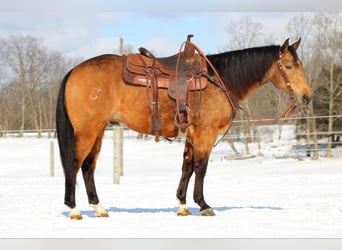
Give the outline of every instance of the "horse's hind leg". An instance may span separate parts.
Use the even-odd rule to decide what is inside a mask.
[[[75,198],[75,194],[76,178],[78,170],[76,167],[74,168],[70,168],[71,170],[67,172],[65,170],[65,193],[64,202],[70,209],[69,217],[72,219],[78,220],[82,219],[82,217],[79,211],[76,207]]]
[[[96,188],[94,178],[94,174],[96,166],[96,162],[101,148],[103,135],[105,130],[105,126],[99,134],[95,141],[91,151],[90,152],[83,162],[82,167],[82,172],[85,185],[90,206],[94,208],[96,212],[95,211],[95,216],[98,217],[108,217],[108,214],[104,208],[100,205],[96,190]]]

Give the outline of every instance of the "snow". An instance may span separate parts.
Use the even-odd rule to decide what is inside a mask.
[[[263,156],[242,160],[225,160],[224,156],[234,154],[226,142],[222,142],[214,148],[211,156],[205,181],[204,190],[206,200],[216,213],[216,217],[203,217],[199,215],[199,207],[192,201],[193,177],[188,188],[187,204],[194,216],[178,217],[176,213],[178,206],[175,195],[181,173],[183,142],[170,143],[165,141],[155,143],[153,139],[139,140],[135,138],[135,133],[125,131],[124,148],[124,174],[119,185],[113,185],[113,144],[111,131],[106,134],[97,167],[95,180],[101,204],[109,213],[110,218],[95,218],[93,209],[89,207],[81,174],[79,172],[76,193],[77,205],[83,216],[83,220],[73,221],[68,218],[68,209],[64,204],[64,179],[56,139],[40,138],[28,135],[23,138],[9,137],[0,139],[0,238],[338,238],[342,237],[342,155],[341,148],[334,149],[332,158],[328,159],[321,156],[319,160],[314,161],[304,157],[282,157],[291,155],[293,142],[292,138],[262,143],[261,148]],[[50,176],[50,140],[55,143],[55,176]],[[251,153],[258,154],[257,145],[251,144]],[[238,150],[243,151],[244,145],[237,143]]]

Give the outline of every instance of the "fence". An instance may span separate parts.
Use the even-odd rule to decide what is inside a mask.
[[[233,122],[233,125],[228,133],[221,138],[223,142],[228,142],[232,149],[238,153],[233,143],[242,143],[246,146],[244,154],[248,154],[248,144],[253,143],[269,142],[282,140],[283,141],[291,141],[292,145],[292,152],[288,155],[282,157],[297,157],[301,158],[309,156],[319,152],[327,152],[328,138],[331,137],[331,147],[338,149],[334,151],[342,155],[342,130],[336,130],[331,133],[323,130],[313,131],[306,131],[305,128],[304,120],[309,119],[325,119],[329,116],[317,116],[315,117],[309,117],[291,118],[283,119],[273,125],[253,126],[253,121],[238,120]],[[120,184],[120,176],[124,175],[123,160],[123,149],[124,129],[127,133],[128,129],[117,124],[107,129],[113,131],[113,183]],[[56,138],[56,132],[53,128],[39,131],[31,130],[20,131],[16,130],[8,131],[0,131],[0,137],[18,137],[22,136],[29,137],[41,137]],[[50,140],[50,176],[54,176],[54,161],[55,149],[54,140]],[[342,115],[335,115],[333,119],[340,119],[338,125],[342,126]],[[181,138],[177,141],[185,140]],[[136,134],[137,139],[140,136]],[[316,136],[317,140],[313,140]]]
[[[342,115],[337,115],[333,116],[320,116],[298,117],[282,119],[275,124],[271,125],[253,126],[254,121],[260,122],[256,120],[245,121],[247,120],[234,121],[230,132],[224,137],[228,142],[243,141],[247,146],[249,142],[269,142],[277,140],[291,140],[293,143],[292,155],[296,155],[298,157],[302,157],[305,153],[305,156],[317,156],[319,152],[330,152],[331,148],[339,147],[338,151],[342,153],[342,143],[341,139],[342,135]],[[327,132],[327,119],[330,117],[335,119],[334,127],[331,132]],[[291,129],[286,130],[285,127],[291,127]],[[316,123],[311,123],[314,119]],[[310,122],[308,127],[307,122]]]

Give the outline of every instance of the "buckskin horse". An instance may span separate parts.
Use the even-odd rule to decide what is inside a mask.
[[[73,219],[83,219],[75,204],[75,187],[77,173],[81,168],[90,206],[94,209],[96,217],[108,217],[107,211],[100,205],[94,181],[94,173],[101,146],[103,136],[108,123],[123,123],[129,128],[143,134],[157,134],[153,131],[152,104],[158,103],[159,124],[158,135],[167,138],[174,138],[178,136],[180,128],[175,119],[175,110],[179,110],[175,100],[171,99],[166,88],[157,89],[158,99],[156,103],[152,100],[151,87],[136,86],[123,81],[124,56],[108,54],[92,58],[81,63],[69,71],[62,81],[57,100],[56,121],[59,147],[65,178],[65,204],[70,208],[69,217]],[[286,92],[299,105],[309,104],[311,93],[302,70],[302,62],[298,57],[296,51],[300,43],[300,39],[290,45],[288,39],[280,46],[272,45],[216,54],[207,56],[207,64],[211,65],[206,73],[210,80],[205,88],[187,92],[188,116],[188,123],[185,130],[186,136],[183,158],[182,173],[176,194],[179,204],[178,215],[191,215],[186,205],[186,197],[189,180],[194,172],[195,178],[193,198],[200,208],[200,215],[215,216],[213,209],[206,203],[203,193],[204,178],[206,174],[209,156],[218,136],[228,130],[231,125],[236,109],[234,99],[241,103],[257,89],[263,85],[270,82],[277,88]]]

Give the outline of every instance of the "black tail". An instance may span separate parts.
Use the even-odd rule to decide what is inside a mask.
[[[75,165],[74,136],[74,130],[69,118],[67,112],[65,105],[65,89],[67,81],[72,71],[69,71],[65,76],[61,84],[59,92],[57,101],[56,116],[56,125],[58,142],[60,151],[60,155],[65,176],[68,178],[74,175],[76,166]]]

